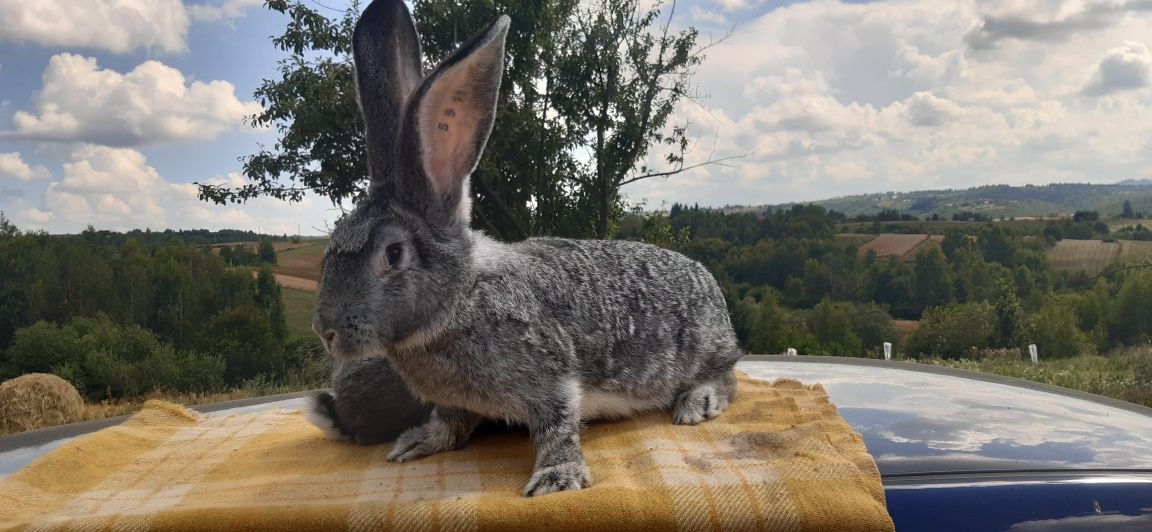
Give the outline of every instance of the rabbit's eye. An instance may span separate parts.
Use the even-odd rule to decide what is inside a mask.
[[[399,263],[403,256],[403,247],[402,243],[395,243],[388,246],[385,251],[386,259],[390,268],[395,266]]]

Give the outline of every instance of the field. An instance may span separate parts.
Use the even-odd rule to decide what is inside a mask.
[[[1094,240],[1061,240],[1046,252],[1051,269],[1059,271],[1082,271],[1090,275],[1100,273],[1119,258],[1120,244],[1116,242],[1112,243]]]
[[[877,257],[888,257],[893,256],[907,259],[913,257],[921,251],[936,247],[943,241],[943,237],[938,235],[918,234],[883,234],[860,246],[858,252],[861,257],[873,251]]]
[[[1146,241],[1132,241],[1124,240],[1120,242],[1121,248],[1118,259],[1120,263],[1139,263],[1152,261],[1152,242]]]
[[[1046,252],[1051,268],[1058,271],[1082,271],[1090,275],[1100,274],[1114,264],[1152,261],[1152,242],[1122,240],[1114,242],[1108,242],[1093,240],[1061,240]]]
[[[325,239],[308,241],[277,251],[277,264],[274,269],[274,273],[316,281],[319,279],[322,257],[328,241]]]
[[[311,325],[315,304],[315,293],[282,286],[282,297],[285,307],[285,314],[288,333],[290,337],[313,337]]]

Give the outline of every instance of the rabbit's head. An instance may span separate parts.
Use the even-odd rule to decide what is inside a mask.
[[[415,341],[429,334],[438,318],[462,293],[475,276],[472,267],[472,239],[468,228],[470,217],[469,175],[476,166],[492,128],[503,67],[504,42],[510,21],[505,15],[463,44],[427,77],[422,74],[420,47],[412,19],[402,0],[375,0],[364,11],[354,31],[353,46],[360,106],[363,114],[371,185],[369,195],[335,225],[325,255],[313,326],[331,354],[342,359],[378,355],[397,343]]]

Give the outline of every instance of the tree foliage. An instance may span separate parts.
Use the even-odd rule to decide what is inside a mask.
[[[151,246],[124,235],[89,230],[75,236],[23,233],[13,227],[0,233],[0,379],[37,371],[55,373],[71,381],[90,399],[144,394],[157,387],[181,391],[207,391],[235,385],[259,377],[274,380],[292,377],[309,361],[298,358],[288,346],[283,303],[279,286],[267,265],[257,275],[245,268],[232,268],[208,246],[192,246],[175,239]]]
[[[540,234],[608,237],[624,206],[618,189],[630,182],[682,172],[689,141],[685,125],[671,122],[676,103],[687,94],[693,70],[704,58],[695,29],[672,32],[668,24],[676,3],[664,17],[659,7],[645,11],[636,0],[579,3],[574,0],[495,0],[490,2],[415,0],[412,12],[421,36],[426,70],[502,13],[513,20],[506,47],[508,58],[495,127],[484,156],[472,177],[475,222],[500,238],[512,240]],[[360,9],[356,2],[336,18],[328,18],[313,5],[297,0],[268,0],[267,7],[290,17],[285,29],[272,43],[287,55],[279,64],[279,79],[266,80],[254,94],[265,110],[248,119],[254,125],[276,128],[279,141],[241,159],[248,183],[235,189],[225,185],[199,184],[201,199],[217,202],[239,202],[265,195],[298,202],[308,190],[338,202],[363,196],[367,177],[362,122],[356,103],[349,39]],[[649,157],[656,147],[669,149],[661,169],[648,168]]]

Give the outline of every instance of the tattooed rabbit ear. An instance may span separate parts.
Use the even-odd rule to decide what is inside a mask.
[[[466,225],[470,222],[470,197],[468,178],[477,165],[493,126],[504,62],[504,43],[510,24],[508,16],[501,16],[485,30],[467,41],[440,65],[421,86],[410,103],[400,138],[416,143],[415,149],[404,152],[414,154],[417,160],[413,162],[425,179],[427,196],[426,213],[439,215],[438,219],[445,223],[461,222]]]
[[[362,14],[355,28],[353,38],[353,53],[357,82],[359,104],[364,117],[368,158],[373,192],[388,188],[395,163],[397,138],[406,103],[418,87],[423,78],[420,46],[415,26],[407,7],[402,0],[374,0]]]

